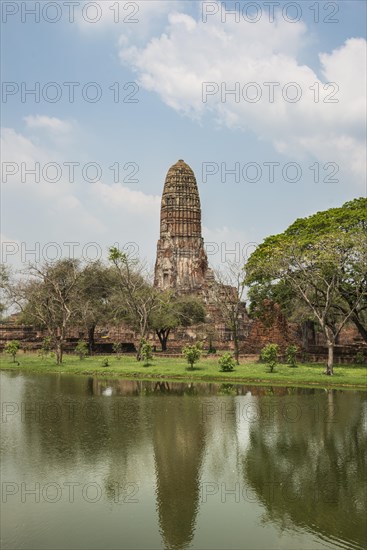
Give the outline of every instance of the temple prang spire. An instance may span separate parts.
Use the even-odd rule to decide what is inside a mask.
[[[205,286],[206,279],[208,275],[208,263],[201,231],[201,212],[200,199],[196,180],[193,170],[181,159],[168,170],[162,195],[160,223],[160,237],[157,247],[157,256],[155,268],[155,286],[163,290],[171,289],[179,293],[193,293],[202,291]]]

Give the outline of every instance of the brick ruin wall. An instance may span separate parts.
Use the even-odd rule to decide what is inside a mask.
[[[246,315],[242,322],[240,340],[240,349],[241,355],[258,355],[263,347],[269,343],[279,344],[280,352],[282,355],[289,344],[296,344],[299,350],[299,355],[310,361],[318,361],[326,359],[327,351],[325,340],[322,333],[314,330],[313,326],[306,327],[288,323],[277,305],[273,304],[261,320],[257,319],[250,320]],[[122,343],[122,351],[126,353],[133,353],[138,343],[138,335],[125,326],[115,326],[97,327],[95,333],[96,353],[112,353],[114,342]],[[41,349],[43,340],[47,335],[47,331],[30,326],[11,324],[2,324],[0,328],[0,350],[3,350],[5,343],[10,340],[20,340],[23,350],[36,351]],[[357,353],[363,351],[367,357],[367,345],[363,341],[354,325],[350,324],[343,329],[335,349],[335,362],[353,362]],[[204,349],[208,349],[210,339],[204,325],[172,330],[168,340],[168,354],[179,354],[184,344],[199,341],[204,341]],[[215,331],[211,339],[212,346],[218,352],[233,348],[233,340],[230,332],[223,323],[218,322],[214,325]],[[69,331],[66,341],[65,352],[73,352],[79,339],[87,340],[87,332],[75,327]],[[159,338],[152,332],[148,337],[157,352],[161,349]]]

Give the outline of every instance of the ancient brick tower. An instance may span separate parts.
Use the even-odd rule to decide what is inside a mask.
[[[160,237],[157,247],[157,255],[155,269],[155,286],[163,290],[170,288],[180,293],[201,293],[206,286],[206,282],[210,272],[201,232],[201,211],[199,194],[195,176],[192,170],[183,160],[180,160],[169,169],[166,178],[161,202]]]

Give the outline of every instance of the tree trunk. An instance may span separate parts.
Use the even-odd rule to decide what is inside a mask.
[[[156,333],[159,339],[161,346],[162,353],[163,351],[164,353],[167,349],[167,342],[170,331],[170,329],[163,329],[159,330],[156,330]]]
[[[363,339],[367,344],[367,327],[364,325],[359,316],[359,312],[356,310],[351,316],[351,320],[355,325]],[[354,301],[353,299],[348,292],[344,290],[341,293],[343,297],[348,304],[351,309],[352,309],[354,305]]]
[[[328,342],[328,357],[327,368],[325,372],[325,374],[329,375],[333,375],[333,371],[334,353],[334,343],[329,341]]]
[[[141,361],[142,357],[141,354],[141,350],[143,342],[145,339],[142,335],[139,341],[136,357],[137,362],[138,361]]]
[[[351,319],[357,328],[364,341],[367,343],[367,330],[361,322],[357,314],[353,314],[355,315],[352,315]]]
[[[234,355],[237,365],[239,365],[239,341],[237,332],[237,328],[234,328],[233,332],[234,344]]]
[[[94,324],[88,328],[88,343],[89,355],[93,355],[93,353],[95,350],[95,331],[96,325]]]
[[[211,336],[209,338],[209,346],[208,353],[213,353],[213,340]]]
[[[63,354],[63,342],[59,341],[56,344],[56,357],[57,363],[58,365],[62,364]]]
[[[301,329],[302,333],[302,342],[303,346],[307,352],[309,350],[309,346],[315,345],[316,341],[315,328],[315,324],[312,320],[307,320],[302,323]]]
[[[239,355],[238,342],[235,342],[235,346],[234,355],[237,365],[239,365]]]

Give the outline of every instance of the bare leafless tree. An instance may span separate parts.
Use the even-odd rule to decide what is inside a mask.
[[[243,316],[245,311],[244,294],[245,288],[243,284],[244,276],[243,265],[236,262],[226,262],[221,269],[215,270],[215,280],[211,288],[211,300],[219,310],[223,319],[225,325],[230,331],[233,339],[234,347],[234,354],[237,364],[239,363],[239,353],[241,328],[243,323]]]

